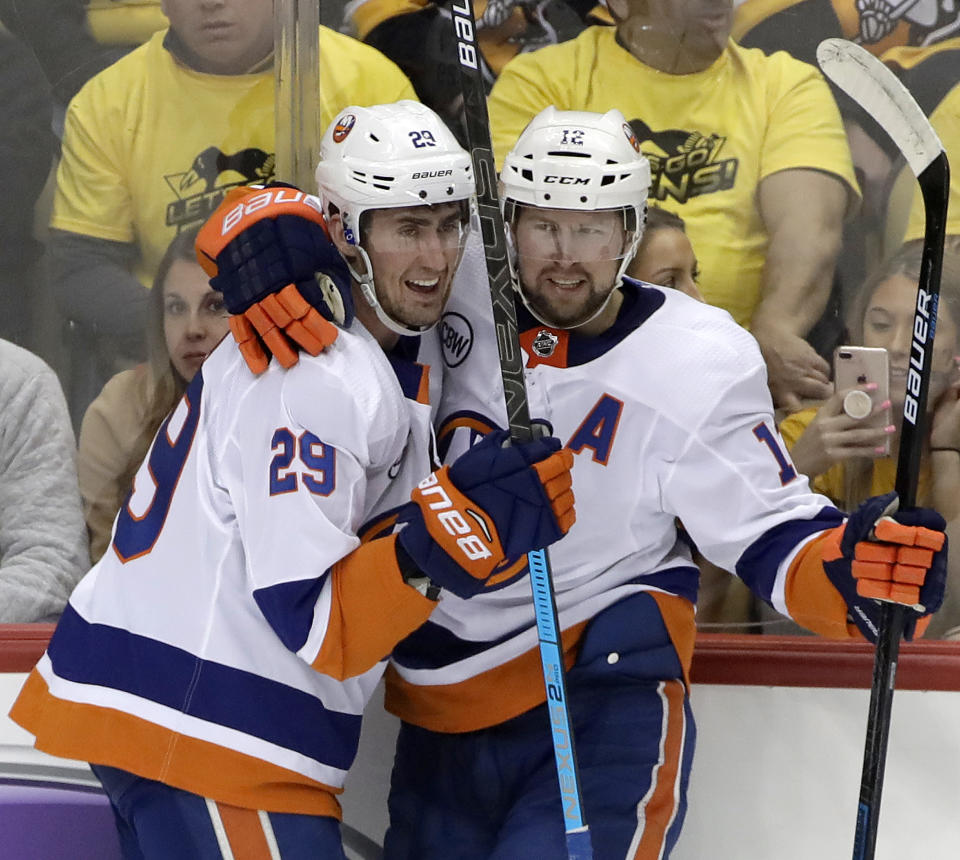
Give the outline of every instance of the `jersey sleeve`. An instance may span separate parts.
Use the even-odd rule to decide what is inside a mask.
[[[126,160],[111,137],[115,121],[110,105],[110,86],[119,83],[108,74],[101,73],[86,84],[71,102],[66,113],[61,158],[58,168],[51,224],[54,228],[117,242],[129,243],[135,241],[133,204],[123,169]],[[114,93],[113,99],[122,97]]]
[[[797,472],[775,424],[762,360],[755,346],[731,364],[726,384],[701,401],[708,405],[702,421],[690,434],[684,449],[661,483],[665,509],[677,515],[703,555],[717,566],[735,573],[754,593],[784,615],[813,630],[831,636],[849,636],[845,603],[822,569],[823,544],[845,518],[827,498],[812,491],[805,477]],[[715,387],[719,380],[708,377],[706,382]]]
[[[263,415],[254,397],[248,396],[237,421],[231,447],[241,466],[231,482],[243,544],[248,581],[256,605],[284,644],[317,670],[339,678],[358,676],[387,656],[393,644],[425,620],[434,604],[402,582],[389,536],[362,546],[357,533],[369,514],[376,488],[403,453],[408,424],[393,400],[369,382],[369,374],[352,374],[335,359],[327,373],[317,374],[317,362],[305,359],[280,379],[283,389],[280,412]]]

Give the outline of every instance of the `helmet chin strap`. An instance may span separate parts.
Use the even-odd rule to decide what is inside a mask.
[[[373,269],[368,253],[360,246],[356,244],[355,248],[362,261],[365,270],[362,274],[356,270],[351,262],[347,261],[349,271],[358,284],[364,298],[373,310],[378,320],[391,331],[402,336],[418,336],[435,327],[437,323],[416,327],[407,326],[388,315],[380,303],[376,293],[373,276]]]

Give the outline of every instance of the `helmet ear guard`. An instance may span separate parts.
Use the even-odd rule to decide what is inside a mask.
[[[471,158],[435,112],[418,102],[403,100],[392,104],[346,108],[323,135],[316,175],[318,188],[325,212],[336,212],[341,219],[345,241],[356,248],[363,270],[348,262],[348,266],[364,297],[384,325],[400,335],[417,335],[433,326],[411,327],[389,316],[383,309],[378,299],[370,257],[362,245],[366,214],[372,210],[436,205],[460,201],[465,210],[465,229],[469,228],[475,208],[475,190]]]
[[[516,242],[513,234],[520,206],[590,212],[622,209],[626,241],[620,266],[610,292],[618,288],[639,244],[645,222],[646,202],[650,184],[650,166],[641,152],[635,135],[621,112],[614,109],[603,114],[584,111],[561,111],[550,105],[532,119],[505,158],[501,175],[501,204],[508,237],[508,254],[514,286],[530,309],[519,280]],[[604,305],[590,319],[602,312]]]

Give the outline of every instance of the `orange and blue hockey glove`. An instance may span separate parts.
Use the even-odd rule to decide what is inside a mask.
[[[429,475],[411,494],[412,501],[400,509],[399,522],[405,523],[398,533],[397,547],[402,569],[406,567],[402,553],[434,584],[464,599],[509,584],[526,573],[525,557],[528,552],[545,547],[560,539],[575,522],[574,498],[571,485],[572,454],[556,438],[548,437],[522,444],[509,443],[506,431],[497,431],[487,436],[451,464]]]
[[[318,198],[283,183],[271,183],[264,187],[248,186],[232,189],[200,230],[196,243],[197,260],[211,278],[211,287],[221,292],[230,314],[230,328],[250,369],[256,374],[265,371],[272,353],[285,368],[296,364],[299,347],[316,356],[337,338],[335,322],[348,325],[352,317],[351,279],[345,263],[328,235]]]
[[[905,629],[905,638],[921,635],[929,622],[924,620],[938,610],[942,604],[947,578],[947,542],[944,518],[935,511],[923,508],[897,512],[898,498],[896,492],[867,499],[853,512],[845,525],[836,529],[836,537],[824,550],[823,565],[829,579],[846,601],[850,618],[869,641],[876,642],[880,615],[879,601],[899,603],[914,609]]]

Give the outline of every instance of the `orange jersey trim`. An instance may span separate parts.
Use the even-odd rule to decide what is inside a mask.
[[[60,699],[52,694],[42,676],[34,668],[9,714],[13,720],[36,736],[35,747],[52,755],[98,763],[121,769],[206,797],[238,807],[341,818],[340,806],[335,796],[343,789],[331,787],[298,773],[243,753],[183,735],[130,714],[108,708]]]
[[[837,639],[859,639],[863,638],[854,624],[848,623],[846,602],[829,580],[823,568],[823,562],[841,558],[840,543],[845,526],[840,526],[823,533],[806,544],[793,560],[788,571],[785,586],[786,605],[791,617],[800,625],[822,636]]]
[[[443,685],[418,685],[406,681],[392,664],[386,671],[385,709],[402,720],[433,731],[455,733],[479,730],[504,722],[546,701],[539,647],[535,647],[513,659],[462,682]],[[694,607],[688,600],[677,595],[649,592],[656,602],[683,669],[683,682],[689,687],[689,674],[693,656],[695,634]],[[576,660],[589,619],[564,630],[562,636],[565,668],[569,670]]]
[[[396,535],[363,544],[333,566],[331,574],[332,600],[324,641],[312,665],[316,670],[339,680],[355,677],[367,671],[390,654],[395,645],[427,620],[437,604],[404,582],[396,560],[395,547]]]
[[[509,661],[462,682],[443,685],[415,685],[404,680],[392,665],[387,668],[386,681],[385,709],[405,721],[437,732],[458,733],[478,730],[501,723],[529,710],[546,701],[539,648],[534,648]],[[584,621],[562,632],[564,663],[567,670],[574,664],[582,636],[588,622]]]

